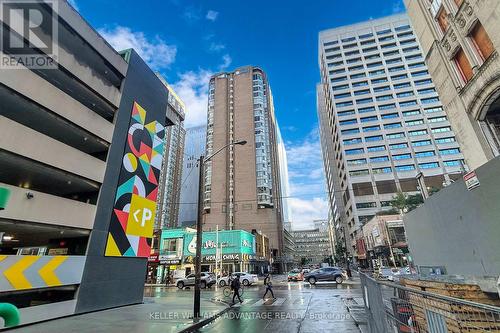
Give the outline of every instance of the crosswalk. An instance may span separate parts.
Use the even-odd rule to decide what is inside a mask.
[[[244,298],[243,303],[237,303],[232,307],[242,307],[240,306],[249,307],[276,307],[284,305],[285,301],[288,304],[304,304],[305,299],[301,298],[295,299],[280,298],[272,299],[274,298],[270,298],[268,299],[245,299]]]

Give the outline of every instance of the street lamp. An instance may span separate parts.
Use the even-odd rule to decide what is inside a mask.
[[[199,166],[198,211],[197,226],[196,224],[197,232],[196,250],[195,265],[195,279],[194,302],[194,309],[193,318],[200,318],[200,300],[201,292],[200,294],[201,272],[201,257],[202,235],[202,227],[203,205],[203,198],[204,172],[203,174],[204,167],[204,163],[210,161],[212,158],[223,150],[230,146],[237,145],[244,145],[248,142],[245,140],[238,140],[230,143],[220,148],[212,154],[205,158],[202,154],[198,160]]]

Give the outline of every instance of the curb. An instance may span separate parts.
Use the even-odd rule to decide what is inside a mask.
[[[222,310],[210,317],[195,323],[178,332],[179,333],[185,333],[192,332],[210,323],[222,315],[226,312],[231,308],[226,302],[222,301],[219,302],[228,305],[225,309]],[[214,302],[213,299],[212,302]]]

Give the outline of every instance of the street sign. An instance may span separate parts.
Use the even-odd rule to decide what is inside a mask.
[[[469,191],[480,186],[480,183],[475,171],[470,171],[472,172],[469,172],[463,176],[464,181]]]

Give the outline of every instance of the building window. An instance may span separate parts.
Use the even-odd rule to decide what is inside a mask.
[[[423,152],[416,152],[415,155],[417,158],[425,157],[428,157],[435,156],[435,152],[433,151],[425,151]]]
[[[372,171],[373,174],[388,173],[392,172],[392,168],[390,167],[385,167],[381,168],[373,168]]]
[[[371,112],[375,111],[375,107],[372,106],[372,107],[359,108],[358,111],[358,113],[364,113]]]
[[[437,15],[437,21],[440,27],[442,32],[445,33],[447,29],[449,24],[447,20],[447,13],[443,6],[441,8]]]
[[[399,143],[397,144],[392,144],[388,147],[392,150],[408,148],[408,144],[406,143]]]
[[[429,140],[422,140],[420,141],[414,141],[412,142],[412,146],[417,147],[422,146],[431,145],[431,141]]]
[[[369,208],[376,208],[377,206],[376,202],[368,202],[364,203],[356,203],[356,208],[360,209]]]
[[[405,154],[393,155],[393,159],[396,160],[410,159],[411,158],[411,154],[407,153],[409,154]]]
[[[389,129],[398,128],[402,127],[401,123],[398,122],[396,123],[385,124],[384,127],[385,129]]]
[[[395,167],[397,171],[408,171],[415,170],[415,166],[413,165],[400,165],[402,166],[397,166]]]
[[[456,66],[464,82],[468,82],[472,77],[473,76],[473,72],[469,61],[467,57],[462,48],[460,48],[455,55],[453,59]]]
[[[386,135],[387,139],[393,139],[404,138],[405,136],[405,134],[401,132],[397,133],[393,133],[389,134]]]
[[[460,152],[459,148],[452,148],[450,149],[443,149],[439,150],[440,154],[443,155],[455,154],[459,154]]]
[[[420,168],[425,169],[433,168],[437,168],[439,167],[439,163],[437,162],[432,162],[428,163],[420,163],[419,166]]]
[[[368,146],[367,151],[370,152],[385,151],[386,150],[385,146],[374,146],[373,147],[369,147]]]
[[[384,138],[380,135],[378,136],[370,136],[365,138],[366,143],[367,142],[382,141],[383,139]]]
[[[384,162],[389,161],[389,157],[387,156],[379,156],[375,157],[371,157],[370,159],[370,162]]]
[[[456,142],[456,139],[453,137],[448,137],[446,138],[441,138],[435,139],[436,143],[442,144],[447,143]]]
[[[370,117],[365,117],[360,119],[361,123],[371,122],[372,121],[376,121],[378,120],[377,116],[372,116]]]
[[[490,57],[494,50],[493,44],[484,28],[481,23],[478,22],[472,30],[470,34],[470,38],[471,38],[475,46],[483,61]]]

